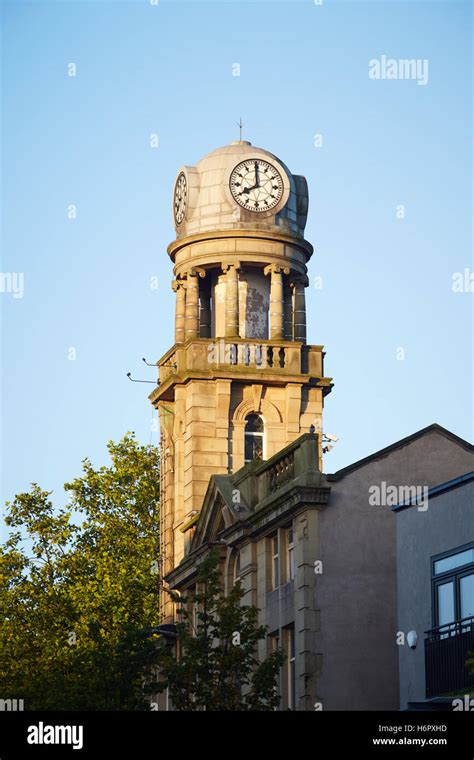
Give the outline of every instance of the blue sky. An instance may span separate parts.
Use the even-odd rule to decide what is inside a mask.
[[[132,429],[143,443],[159,439],[151,429],[152,409],[146,397],[153,386],[129,383],[125,373],[152,381],[155,373],[140,360],[156,361],[173,343],[174,296],[169,285],[173,272],[165,249],[174,236],[171,212],[172,184],[180,164],[194,164],[206,153],[237,138],[239,116],[245,121],[244,137],[278,155],[294,173],[304,174],[309,181],[310,209],[306,235],[316,249],[309,268],[308,342],[326,345],[326,372],[336,384],[325,405],[325,429],[341,439],[325,460],[325,471],[332,472],[435,421],[472,440],[472,294],[452,292],[452,274],[472,268],[471,3],[465,2],[324,1],[322,7],[309,0],[242,2],[111,1],[6,2],[2,3],[2,144],[3,150],[2,273],[24,273],[24,297],[2,292],[2,500],[37,482],[62,502],[62,483],[78,474],[85,455],[98,465],[106,462],[106,443]],[[381,56],[429,60],[429,82],[423,87],[413,80],[370,80],[368,61]],[[68,204],[76,204],[77,219],[68,219]],[[150,134],[159,135],[159,148],[150,148]],[[322,134],[322,147],[314,147],[314,134]],[[68,76],[68,64],[76,64],[77,76]],[[233,63],[240,63],[240,77],[232,76]],[[399,205],[405,206],[405,218],[396,218]],[[322,277],[322,289],[314,288],[316,276]],[[152,277],[158,277],[158,289],[149,287]]]

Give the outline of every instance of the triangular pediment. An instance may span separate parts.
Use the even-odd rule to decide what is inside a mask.
[[[191,544],[190,552],[205,544],[219,541],[219,534],[225,529],[233,525],[249,511],[247,505],[243,503],[241,496],[238,506],[233,501],[234,486],[230,476],[212,476],[209,482],[196,528]]]

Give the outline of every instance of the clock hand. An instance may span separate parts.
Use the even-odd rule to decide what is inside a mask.
[[[247,193],[247,194],[258,187],[258,185],[254,185],[254,186],[247,188],[246,188],[238,194],[241,195],[245,194],[243,193]]]
[[[255,177],[256,185],[253,187],[257,188],[261,185],[259,185],[258,165],[257,161],[256,160],[254,165],[255,167]]]

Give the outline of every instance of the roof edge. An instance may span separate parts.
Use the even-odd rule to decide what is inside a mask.
[[[425,499],[430,499],[464,485],[474,480],[474,470],[463,475],[450,480],[428,489],[425,495]],[[397,512],[418,505],[417,497],[415,500],[409,499],[408,501],[402,502],[391,507],[392,511]]]
[[[402,448],[407,445],[429,433],[434,432],[440,433],[455,443],[461,446],[468,451],[474,452],[474,446],[469,442],[453,433],[437,423],[432,424],[382,449],[339,470],[332,474],[326,474],[327,481],[338,481],[351,472],[362,467],[371,462],[388,455],[393,451]]]

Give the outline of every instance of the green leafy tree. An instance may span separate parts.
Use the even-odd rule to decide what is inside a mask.
[[[155,447],[139,445],[131,433],[118,443],[108,443],[112,465],[95,470],[88,459],[83,461],[83,475],[64,487],[70,495],[69,505],[54,510],[49,494],[34,483],[30,492],[17,495],[7,506],[6,522],[10,529],[9,537],[0,549],[0,697],[24,699],[26,710],[44,709],[111,710],[150,708],[143,694],[143,674],[156,660],[156,642],[146,636],[146,631],[158,623],[159,585],[157,573],[159,550],[159,455]]]
[[[278,705],[277,678],[285,657],[281,650],[273,652],[262,662],[256,658],[257,643],[266,637],[267,627],[258,625],[258,611],[256,607],[241,604],[244,593],[240,583],[235,584],[228,596],[224,597],[219,568],[219,558],[216,551],[212,551],[202,563],[197,582],[198,591],[188,598],[174,597],[178,605],[177,644],[180,652],[177,658],[173,649],[166,645],[162,647],[160,658],[162,681],[159,690],[169,689],[169,696],[174,710],[242,711],[273,710]]]

